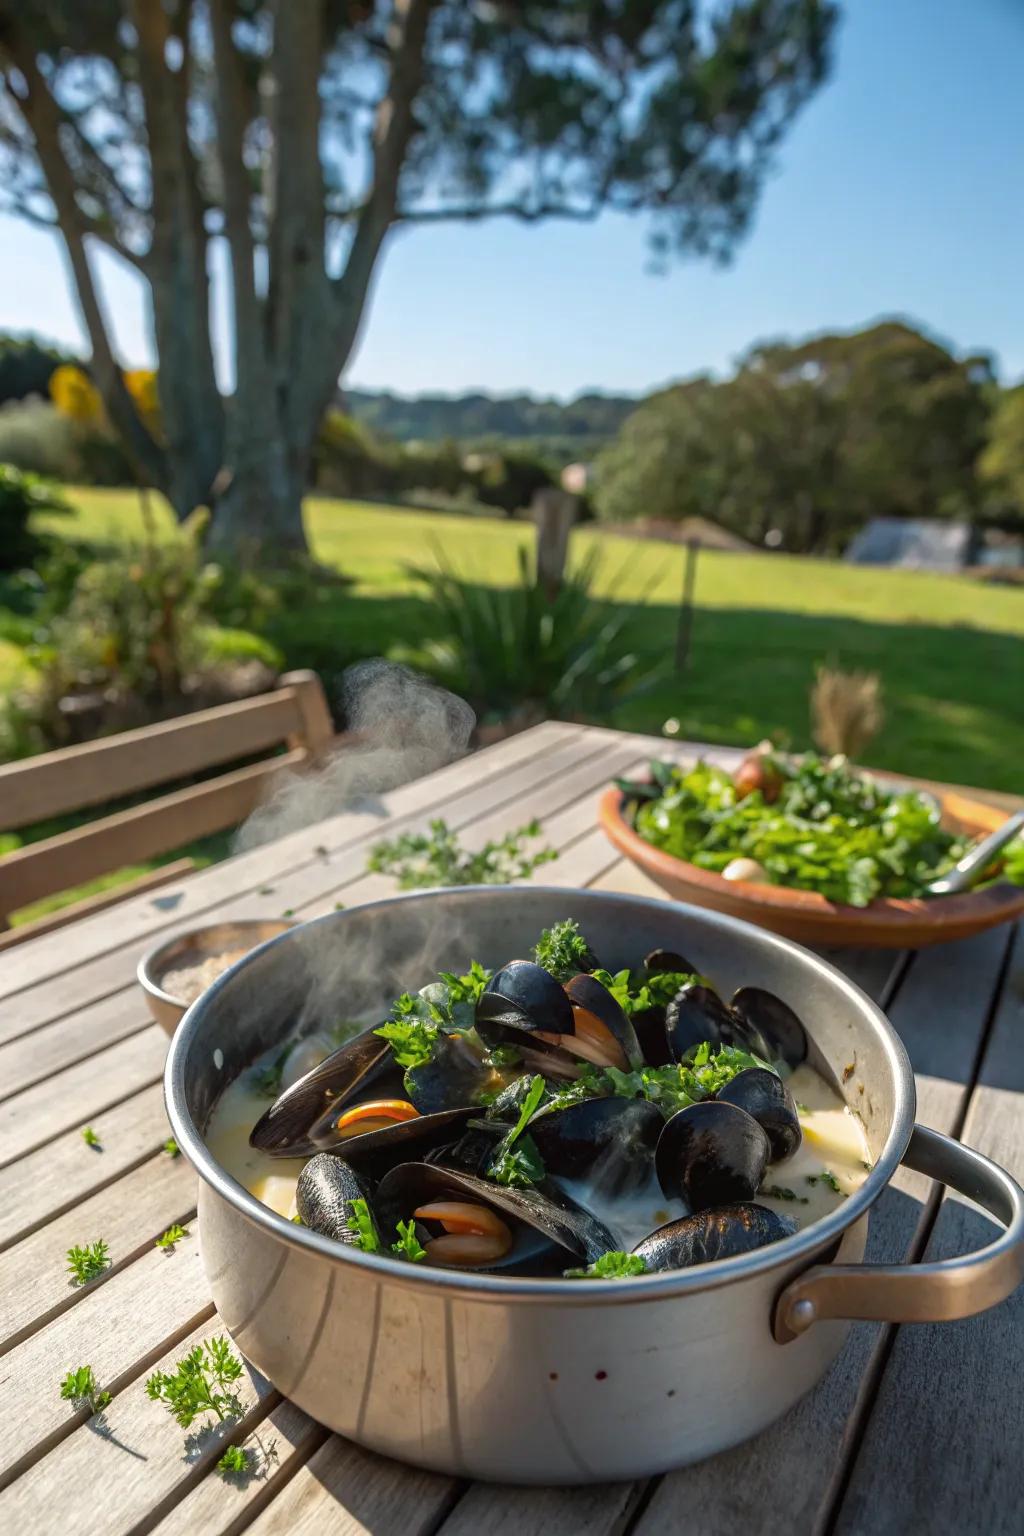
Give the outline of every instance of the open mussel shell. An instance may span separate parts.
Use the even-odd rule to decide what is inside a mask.
[[[699,982],[691,982],[682,986],[666,1007],[665,1032],[672,1061],[683,1062],[705,1041],[714,1047],[739,1045],[749,1048],[735,1017],[725,1003],[711,987]]]
[[[663,973],[698,974],[697,968],[687,958],[675,951],[659,948],[651,951],[644,957],[643,964],[647,973]]]
[[[477,1034],[490,1047],[505,1044],[523,1044],[525,1035],[540,1032],[547,1034],[572,1034],[574,1029],[572,1007],[562,986],[542,967],[530,961],[513,960],[494,975],[477,1003],[475,1019]],[[549,1050],[556,1049],[543,1041],[530,1042],[530,1049]]]
[[[664,1225],[641,1241],[632,1251],[644,1259],[649,1272],[690,1267],[747,1253],[792,1235],[798,1228],[793,1220],[756,1204],[742,1203],[722,1208],[705,1210]]]
[[[278,1097],[253,1128],[249,1140],[252,1147],[274,1156],[308,1156],[319,1149],[308,1133],[326,1112],[338,1109],[357,1095],[366,1096],[365,1090],[381,1081],[394,1063],[390,1045],[368,1028],[327,1057]]]
[[[461,1137],[474,1110],[468,1106],[426,1114],[348,1138],[325,1150],[354,1166],[359,1172],[374,1180],[380,1179],[393,1167],[411,1160],[425,1159],[439,1149],[452,1145]]]
[[[732,1104],[744,1110],[756,1120],[768,1137],[771,1162],[775,1163],[792,1155],[800,1145],[802,1136],[799,1119],[792,1095],[776,1073],[766,1068],[755,1067],[739,1072],[716,1096],[716,1102]]]
[[[492,1209],[508,1226],[514,1239],[507,1255],[486,1267],[487,1272],[543,1274],[561,1274],[569,1256],[590,1262],[616,1246],[614,1240],[602,1223],[572,1203],[557,1204],[535,1190],[522,1190],[498,1185],[465,1172],[432,1164],[408,1163],[392,1169],[379,1184],[374,1199],[375,1214],[389,1242],[397,1233],[397,1221],[410,1219],[414,1210],[425,1203],[441,1199],[472,1202]]]
[[[664,1124],[656,1149],[655,1166],[661,1188],[668,1198],[683,1198],[693,1211],[752,1199],[760,1186],[770,1155],[768,1136],[754,1118],[744,1110],[726,1102],[706,1101],[681,1109]]]
[[[297,1210],[303,1224],[312,1230],[340,1242],[351,1245],[357,1243],[358,1233],[351,1220],[350,1202],[357,1199],[369,1200],[369,1189],[348,1163],[338,1156],[322,1153],[310,1159],[300,1173],[296,1189]]]
[[[585,1101],[539,1114],[530,1121],[528,1129],[549,1174],[570,1178],[590,1178],[603,1191],[616,1196],[640,1186],[650,1178],[653,1156],[664,1122],[661,1112],[649,1101],[615,1096]]]
[[[573,1033],[577,1032],[580,1014],[588,1014],[607,1030],[622,1053],[623,1061],[618,1064],[621,1070],[636,1070],[644,1064],[643,1053],[632,1023],[615,998],[603,984],[587,973],[580,973],[570,979],[563,988],[573,1009]]]
[[[794,1071],[806,1058],[808,1049],[807,1033],[799,1017],[783,1000],[770,991],[757,987],[748,986],[738,989],[730,1001],[730,1010],[748,1029],[757,1033],[763,1041],[766,1049],[756,1053],[768,1060],[780,1061]]]

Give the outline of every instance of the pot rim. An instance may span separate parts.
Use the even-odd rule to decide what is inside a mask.
[[[529,884],[525,886],[461,886],[409,892],[313,918],[255,947],[220,977],[189,1007],[171,1040],[164,1073],[165,1103],[175,1141],[206,1185],[241,1216],[288,1245],[335,1264],[355,1266],[389,1283],[497,1304],[528,1302],[573,1306],[612,1303],[641,1303],[708,1290],[815,1257],[866,1213],[893,1176],[908,1146],[916,1114],[916,1085],[905,1048],[881,1009],[838,969],[797,943],[717,911],[626,893]],[[570,910],[574,900],[627,902],[641,909],[679,908],[680,914],[730,933],[741,946],[755,933],[757,942],[786,953],[826,978],[829,985],[848,995],[875,1026],[892,1070],[895,1090],[893,1114],[885,1144],[863,1184],[834,1211],[794,1235],[749,1253],[688,1268],[619,1279],[571,1282],[558,1278],[506,1277],[437,1268],[423,1269],[383,1255],[372,1255],[334,1241],[271,1211],[223,1169],[209,1152],[186,1104],[185,1065],[191,1047],[199,1038],[207,1014],[236,973],[272,947],[294,941],[294,934],[322,925],[343,926],[352,916],[387,911],[397,903],[427,903],[442,895],[471,902],[485,895],[491,900],[531,892],[559,898]]]

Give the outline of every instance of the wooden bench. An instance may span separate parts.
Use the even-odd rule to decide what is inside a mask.
[[[37,921],[7,929],[8,915],[32,903],[138,861],[165,854],[192,841],[241,823],[265,797],[279,772],[317,762],[333,739],[333,725],[319,677],[310,670],[286,674],[273,692],[0,767],[0,831],[13,830],[117,800],[247,758],[262,757],[260,761],[209,778],[24,847],[0,859],[0,930],[0,949],[179,876],[190,867],[188,860],[169,864],[136,881],[66,907]]]

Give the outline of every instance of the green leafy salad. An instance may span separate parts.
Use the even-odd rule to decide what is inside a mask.
[[[863,907],[877,897],[922,896],[928,883],[951,867],[967,850],[969,842],[942,828],[936,803],[915,791],[892,792],[850,766],[845,758],[824,759],[811,753],[795,760],[758,752],[747,758],[734,775],[701,761],[689,769],[655,762],[650,783],[619,782],[631,805],[630,814],[637,833],[653,846],[699,867],[731,877],[729,867],[736,864],[735,878],[816,891],[833,901]],[[1024,842],[1018,840],[1004,857],[1000,876],[1024,884]]]

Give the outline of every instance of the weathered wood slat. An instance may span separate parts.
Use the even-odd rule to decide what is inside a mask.
[[[224,1331],[215,1315],[178,1342],[117,1395],[103,1414],[75,1427],[72,1433],[0,1494],[0,1529],[43,1532],[76,1531],[82,1536],[118,1536],[139,1529],[201,1479],[213,1467],[227,1441],[244,1436],[250,1424],[263,1418],[263,1402],[274,1393],[268,1382],[248,1363],[236,1386],[240,1412],[233,1422],[200,1419],[189,1431],[178,1426],[163,1404],[148,1399],[144,1378],[154,1370],[172,1371],[189,1350]],[[83,1500],[83,1489],[102,1490],[102,1495]]]
[[[11,1351],[0,1364],[3,1387],[0,1400],[0,1488],[4,1487],[35,1461],[77,1429],[86,1413],[75,1414],[59,1395],[59,1384],[69,1369],[91,1363],[99,1385],[115,1394],[213,1314],[194,1233],[169,1258],[162,1251],[152,1250]]]
[[[524,1536],[529,1533],[546,1536],[621,1536],[640,1497],[640,1486],[626,1483],[578,1488],[527,1488],[516,1486],[474,1484],[469,1488],[440,1529],[439,1536],[476,1536],[484,1531],[489,1536]],[[688,1535],[692,1528],[683,1526]]]
[[[64,890],[113,870],[169,851],[244,820],[266,796],[283,771],[300,766],[308,759],[304,749],[299,749],[189,787],[40,842],[31,843],[0,859],[0,912],[16,910],[60,890]]]
[[[92,1122],[106,1110],[161,1077],[168,1037],[156,1024],[100,1052],[0,1104],[0,1168],[71,1129]]]
[[[102,1237],[110,1248],[111,1268],[109,1276],[148,1251],[157,1237],[175,1222],[184,1223],[195,1215],[196,1179],[185,1159],[156,1154],[133,1171],[0,1254],[0,1355],[7,1352],[29,1333],[48,1323],[54,1316],[81,1301],[93,1289],[74,1286],[67,1272],[66,1251],[74,1245],[82,1246]],[[104,1154],[82,1143],[82,1155],[98,1161]],[[110,1283],[104,1277],[95,1286]]]
[[[260,1513],[248,1529],[256,1536],[323,1536],[326,1528],[335,1536],[429,1536],[457,1494],[457,1485],[448,1478],[415,1469],[369,1453],[333,1435],[290,1480],[280,1494]]]
[[[98,1191],[113,1184],[158,1151],[169,1134],[160,1082],[155,1082],[118,1105],[91,1118],[102,1142],[103,1152],[92,1152],[83,1142],[78,1128],[59,1134],[38,1149],[0,1169],[0,1252]]]
[[[899,1329],[834,1528],[843,1536],[887,1536],[891,1533],[985,1532],[987,1536],[1017,1536],[1021,1527],[1022,1472],[1020,1454],[1022,1414],[1021,1355],[1024,1338],[1024,1288],[1012,1298],[981,1316],[955,1324],[903,1326]],[[1024,1170],[1024,931],[1018,931],[1014,954],[967,1115],[962,1140],[995,1160],[1022,1182]],[[994,1239],[996,1225],[961,1196],[946,1194],[925,1253],[927,1260],[947,1259],[968,1253]]]
[[[302,724],[294,689],[284,687],[272,693],[66,748],[0,767],[0,823],[6,830],[42,821],[69,811],[110,803],[128,794],[186,777],[205,769],[266,751],[300,730]]]
[[[0,1102],[37,1083],[49,1080],[57,1073],[100,1050],[147,1028],[153,1022],[138,986],[133,987],[0,1046]]]
[[[35,938],[52,933],[84,918],[106,910],[130,898],[146,894],[179,881],[190,873],[194,867],[192,859],[182,858],[154,869],[119,887],[99,892],[32,920],[0,933],[0,953]]]
[[[636,1528],[636,1536],[674,1536],[682,1527],[704,1536],[733,1536],[738,1529],[760,1530],[766,1510],[784,1509],[787,1528],[800,1536],[823,1530],[858,1429],[862,1391],[880,1360],[887,1331],[882,1325],[855,1324],[842,1354],[819,1387],[786,1417],[746,1445],[663,1479]],[[915,955],[890,1010],[919,1073],[919,1120],[948,1133],[955,1128],[985,1022],[989,1000],[1005,954],[1007,934],[995,932]],[[866,1259],[870,1262],[904,1263],[918,1238],[930,1186],[920,1176],[901,1171],[872,1211]]]
[[[331,1434],[287,1400],[283,1400],[243,1439],[231,1437],[253,1455],[257,1471],[252,1477],[226,1479],[209,1471],[199,1484],[176,1499],[168,1511],[152,1529],[154,1536],[215,1536],[244,1528],[283,1488],[287,1482]]]
[[[190,877],[181,888],[167,893],[157,903],[142,897],[119,908],[116,930],[104,914],[77,924],[67,934],[35,940],[0,959],[0,999],[13,995],[79,965],[91,969],[97,958],[133,939],[148,940],[161,928],[196,915],[248,886],[254,888],[317,857],[319,847],[337,848],[381,826],[381,807],[393,817],[445,801],[467,785],[498,778],[512,765],[541,757],[558,744],[584,736],[581,728],[551,721],[382,796],[378,805],[345,811],[242,856],[230,864],[220,864]],[[42,1018],[55,1017],[57,1008],[41,1014]],[[136,953],[147,946],[140,941]]]

